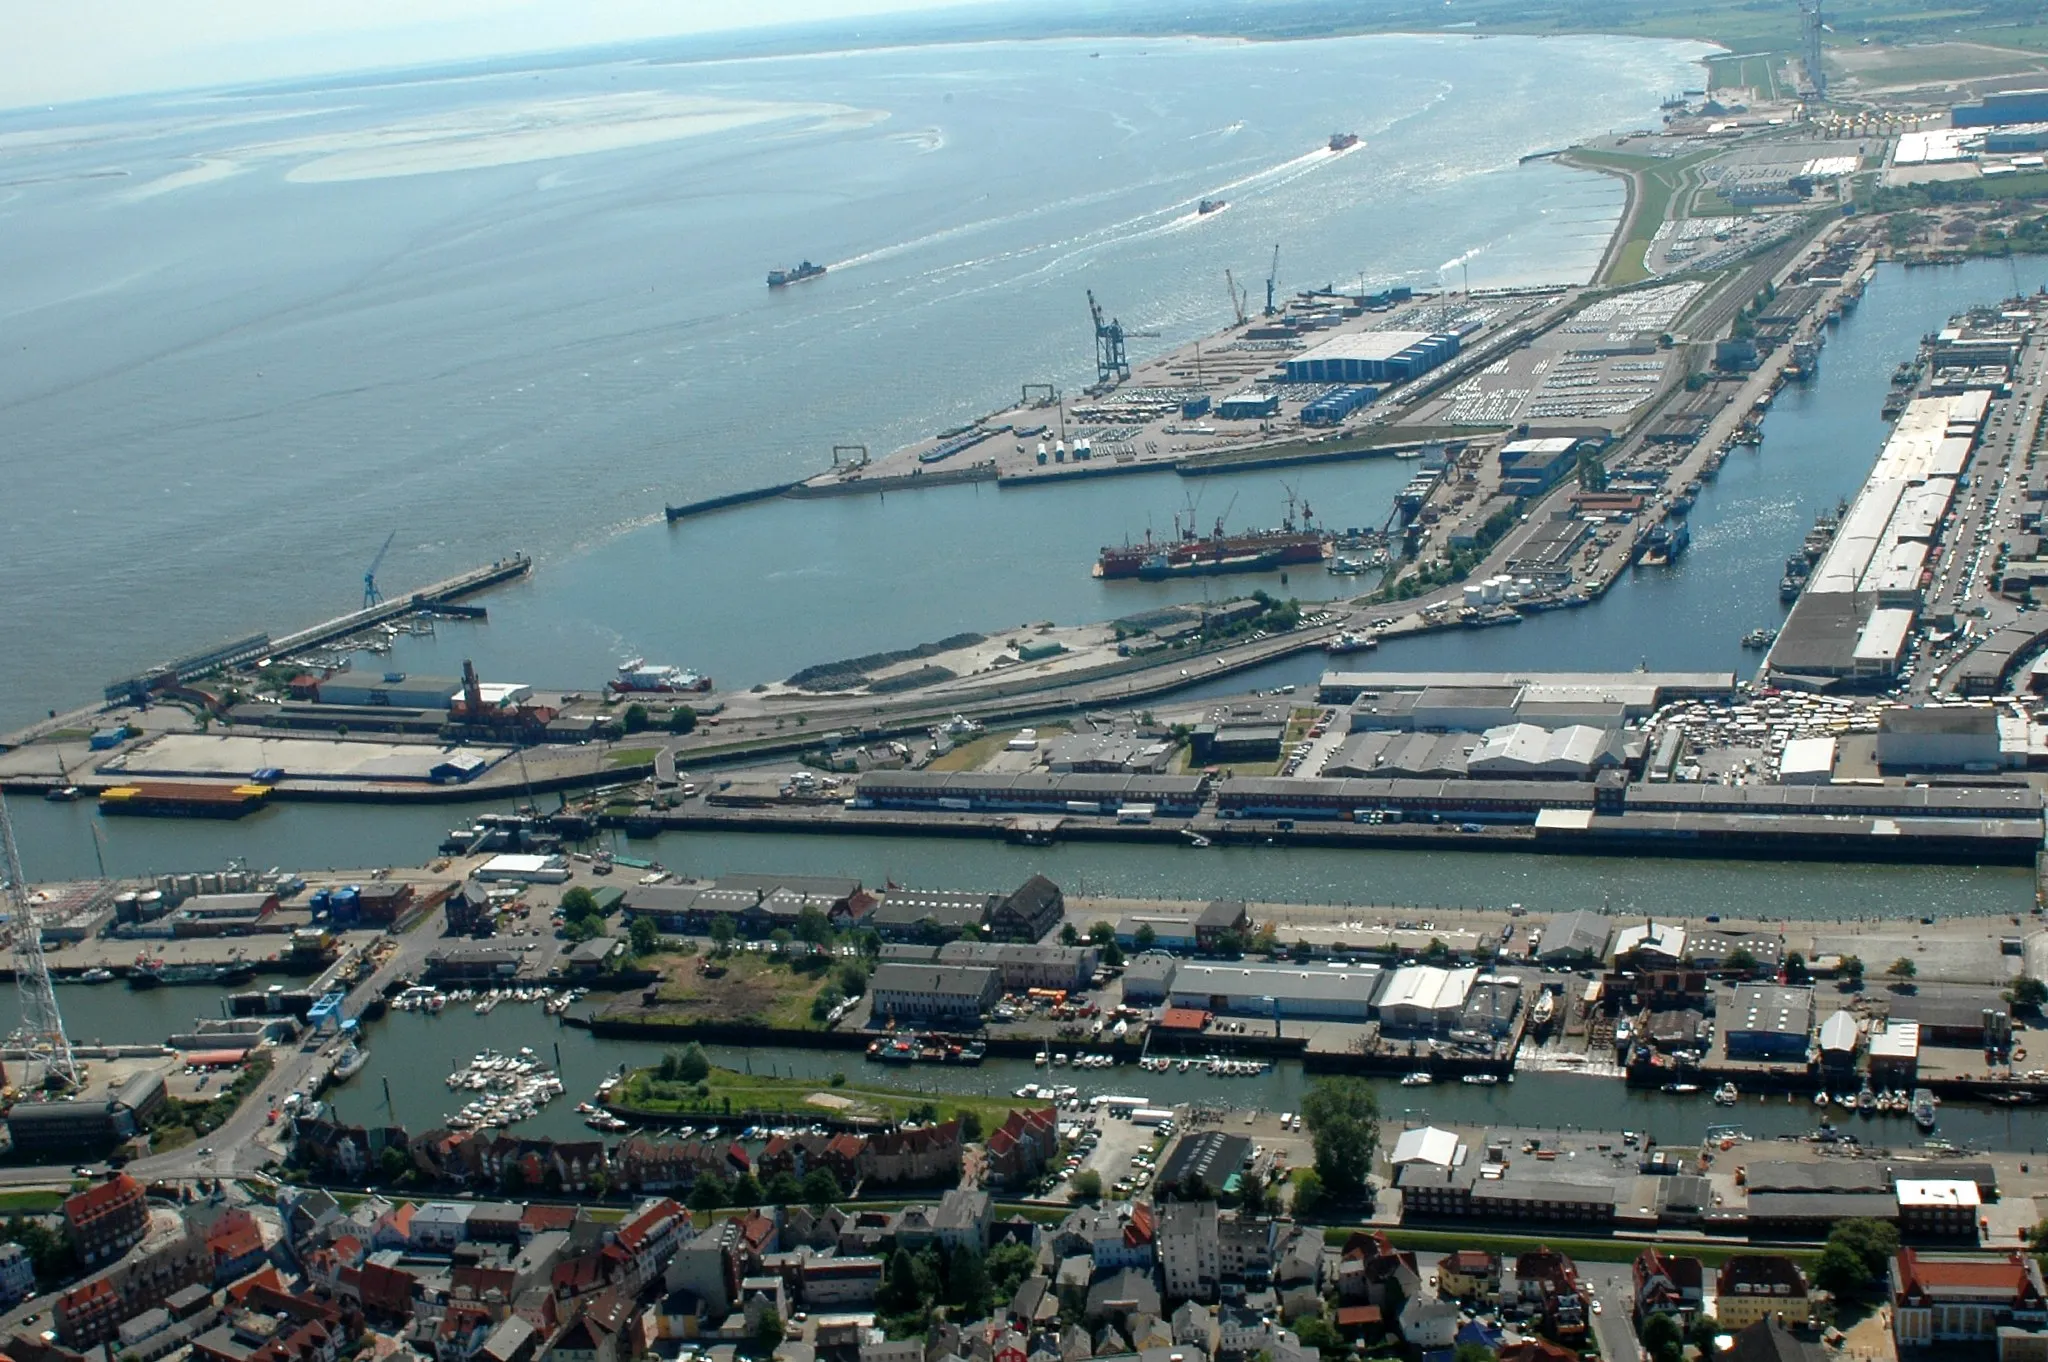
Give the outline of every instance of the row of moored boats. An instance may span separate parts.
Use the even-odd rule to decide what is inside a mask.
[[[450,1073],[445,1080],[450,1090],[475,1092],[479,1094],[459,1110],[447,1116],[446,1123],[451,1129],[497,1128],[532,1118],[565,1091],[559,1076],[542,1064],[529,1046],[513,1054],[503,1054],[490,1049],[478,1052],[469,1064]]]
[[[1867,1084],[1857,1092],[1831,1095],[1824,1090],[1815,1093],[1813,1105],[1823,1108],[1834,1106],[1866,1116],[1887,1115],[1909,1115],[1924,1129],[1932,1129],[1938,1118],[1939,1099],[1928,1089],[1874,1091]],[[1714,1092],[1713,1099],[1718,1105],[1733,1106],[1740,1100],[1741,1093],[1734,1083],[1727,1082]]]

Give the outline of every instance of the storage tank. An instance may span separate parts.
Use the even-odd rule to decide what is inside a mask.
[[[175,892],[175,876],[170,874],[162,874],[155,877],[154,886],[158,891],[168,894]]]
[[[226,892],[235,893],[244,892],[248,887],[248,877],[245,871],[237,869],[224,872],[223,881]]]
[[[1043,465],[1047,464],[1049,456],[1048,452],[1048,448],[1044,441],[1040,441],[1037,446],[1036,455],[1036,464]]]
[[[116,919],[121,922],[130,923],[136,921],[138,893],[134,891],[125,891],[115,896]]]
[[[138,921],[151,921],[162,916],[169,906],[166,896],[158,891],[148,891],[138,895],[136,909]]]
[[[217,894],[225,892],[223,875],[219,872],[206,872],[200,876],[202,888],[201,892],[208,894]]]
[[[199,876],[191,873],[183,873],[175,876],[175,884],[170,897],[178,901],[191,897],[199,892]]]
[[[1478,584],[1467,584],[1462,587],[1463,604],[1468,607],[1477,608],[1484,603],[1484,587]]]

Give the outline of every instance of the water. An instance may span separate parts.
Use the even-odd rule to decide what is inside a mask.
[[[439,1016],[394,1012],[368,1028],[369,1062],[353,1080],[328,1094],[343,1119],[367,1124],[393,1118],[415,1132],[438,1124],[471,1096],[449,1092],[444,1077],[483,1049],[512,1050],[528,1045],[564,1078],[566,1094],[518,1130],[564,1138],[588,1133],[574,1107],[621,1065],[650,1065],[679,1044],[600,1039],[548,1019],[534,1005],[508,1004],[480,1017],[468,1005],[452,1004]],[[1732,1109],[1713,1106],[1702,1096],[1683,1097],[1627,1088],[1618,1080],[1547,1072],[1489,1088],[1450,1083],[1409,1090],[1390,1080],[1373,1082],[1388,1130],[1423,1123],[1638,1130],[1668,1144],[1698,1140],[1707,1125],[1736,1124],[1759,1140],[1811,1131],[1818,1115],[1807,1098],[1748,1098]],[[1283,1063],[1258,1078],[1215,1078],[1199,1071],[1157,1075],[1128,1066],[1102,1072],[1036,1068],[1028,1059],[992,1059],[977,1067],[914,1066],[909,1069],[868,1064],[858,1052],[711,1046],[706,1050],[716,1064],[756,1073],[816,1079],[822,1091],[838,1073],[852,1083],[928,1092],[944,1112],[946,1094],[1006,1095],[1031,1082],[1069,1083],[1086,1096],[1109,1093],[1277,1111],[1298,1110],[1313,1078],[1297,1063]],[[177,988],[134,993],[119,986],[65,986],[58,995],[73,1039],[154,1041],[220,1009],[212,990]],[[1946,1104],[1936,1134],[1959,1145],[2038,1152],[2048,1141],[2048,1113]],[[1838,1126],[1900,1149],[1920,1138],[1910,1122],[1897,1118],[1863,1119],[1831,1112]],[[13,997],[0,1001],[0,1024],[12,1027]]]
[[[815,472],[835,442],[884,449],[1014,399],[1020,382],[1052,381],[1073,392],[1093,375],[1084,291],[1092,287],[1149,353],[1222,324],[1226,265],[1256,288],[1279,242],[1282,289],[1354,280],[1504,284],[1585,278],[1623,203],[1618,181],[1516,157],[1654,118],[1660,95],[1695,79],[1696,43],[1406,36],[1275,44],[1188,40],[993,43],[737,61],[629,62],[110,101],[0,117],[0,208],[11,261],[0,294],[9,340],[0,571],[16,604],[0,669],[0,726],[91,696],[105,679],[263,626],[276,633],[351,608],[376,546],[399,531],[378,580],[392,589],[521,549],[538,557],[536,580],[491,598],[494,621],[392,659],[437,670],[473,654],[489,675],[588,686],[626,654],[691,664],[743,685],[829,658],[1033,619],[1095,620],[1213,585],[1104,586],[1086,572],[1099,544],[1167,525],[1185,490],[1167,475],[1044,494],[982,491],[757,509],[668,529],[658,507]],[[1298,485],[1333,524],[1378,523],[1398,468],[1356,465],[1302,474]],[[1285,500],[1279,476],[1201,482],[1202,516],[1274,524]],[[762,274],[805,255],[833,265],[827,278],[770,293]],[[1337,128],[1368,139],[1341,157],[1316,151]],[[1194,201],[1219,195],[1230,208],[1198,218]]]

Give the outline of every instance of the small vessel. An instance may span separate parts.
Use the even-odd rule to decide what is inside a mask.
[[[1357,145],[1360,139],[1355,133],[1335,133],[1329,138],[1328,149],[1333,152],[1341,152]]]
[[[711,678],[693,670],[666,665],[648,665],[642,658],[634,658],[620,665],[614,677],[608,684],[608,689],[616,693],[681,693],[709,691],[712,687]]]
[[[1747,649],[1759,650],[1770,647],[1776,640],[1778,633],[1776,629],[1760,627],[1747,632],[1742,639],[1742,646]]]
[[[333,1081],[337,1083],[345,1082],[354,1077],[366,1065],[368,1056],[367,1051],[355,1042],[350,1042],[339,1057],[333,1070]]]
[[[1717,1105],[1730,1106],[1735,1105],[1739,1099],[1739,1091],[1732,1081],[1724,1083],[1713,1095],[1713,1100]]]
[[[1701,1090],[1698,1084],[1686,1082],[1672,1082],[1663,1085],[1662,1091],[1669,1094],[1680,1095],[1696,1094]]]
[[[1820,1091],[1815,1094],[1813,1104],[1817,1107],[1824,1108],[1828,1106],[1830,1102],[1828,1094],[1824,1091]]]
[[[1667,518],[1652,528],[1645,537],[1645,550],[1642,561],[1649,566],[1667,566],[1677,561],[1689,545],[1690,536],[1687,522],[1681,518]]]
[[[1211,839],[1195,831],[1191,828],[1183,828],[1182,833],[1191,847],[1200,849],[1210,847],[1212,843]]]
[[[1198,207],[1198,214],[1207,215],[1219,211],[1228,206],[1227,200],[1219,199],[1212,200],[1207,198],[1200,200]]]
[[[53,802],[76,802],[81,796],[81,790],[77,785],[66,785],[52,788],[45,793],[46,800]]]
[[[799,265],[770,271],[767,277],[768,288],[778,288],[824,275],[827,271],[827,267],[804,260]]]
[[[1554,1016],[1556,995],[1546,990],[1540,995],[1531,1012],[1531,1024],[1539,1028],[1548,1024]]]
[[[1855,1100],[1856,1109],[1861,1116],[1875,1116],[1877,1109],[1877,1103],[1876,1096],[1867,1084],[1857,1093]]]
[[[90,984],[95,984],[110,981],[116,977],[112,970],[102,967],[92,967],[77,976],[79,982]]]
[[[1495,1085],[1500,1081],[1496,1075],[1485,1073],[1463,1075],[1460,1081],[1464,1084],[1478,1086],[1490,1086]]]
[[[1376,634],[1345,631],[1325,644],[1325,652],[1332,655],[1339,655],[1375,649],[1380,643]]]
[[[1433,1083],[1433,1077],[1428,1071],[1416,1071],[1403,1076],[1399,1081],[1401,1087],[1415,1087],[1428,1086]]]
[[[1937,1121],[1937,1103],[1931,1091],[1925,1088],[1920,1088],[1913,1091],[1911,1099],[1911,1114],[1916,1124],[1924,1131],[1933,1129]]]

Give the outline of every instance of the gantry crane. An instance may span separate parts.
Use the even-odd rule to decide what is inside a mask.
[[[394,529],[380,548],[363,575],[363,608],[367,610],[381,603],[383,598],[375,582],[375,574],[385,557],[395,538],[396,530]]]

